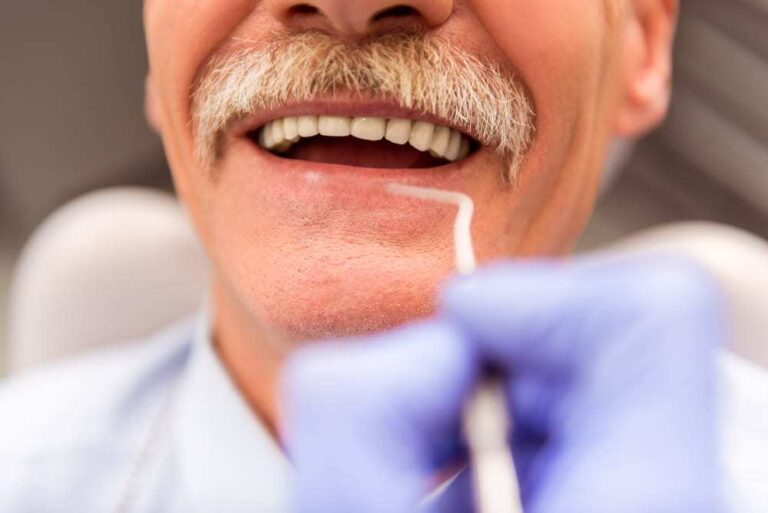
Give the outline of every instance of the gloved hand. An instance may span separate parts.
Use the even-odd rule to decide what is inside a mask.
[[[484,361],[505,371],[514,428],[512,443],[526,513],[713,513],[722,511],[716,425],[714,352],[724,337],[718,294],[706,276],[686,261],[647,256],[639,260],[586,260],[573,263],[502,264],[454,281],[444,289],[436,319],[368,339],[314,345],[297,353],[286,366],[282,382],[285,444],[296,469],[295,508],[296,513],[401,513],[418,511],[440,472],[461,457],[460,413]],[[464,471],[430,507],[433,512],[472,512],[471,477]]]

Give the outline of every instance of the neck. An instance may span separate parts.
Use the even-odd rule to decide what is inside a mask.
[[[252,409],[274,436],[278,437],[279,416],[277,383],[280,367],[288,349],[284,342],[277,341],[270,337],[265,329],[257,325],[253,317],[227,287],[216,279],[213,285],[213,338],[214,346],[227,371]]]

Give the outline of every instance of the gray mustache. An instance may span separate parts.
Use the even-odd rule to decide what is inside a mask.
[[[487,63],[443,40],[413,32],[387,34],[365,42],[352,45],[320,32],[306,32],[274,38],[266,45],[240,40],[232,49],[222,50],[212,57],[194,88],[192,102],[194,135],[199,158],[207,167],[213,167],[221,156],[224,135],[231,123],[250,115],[290,104],[341,93],[392,101],[403,107],[434,115],[461,129],[482,144],[495,150],[504,160],[506,177],[512,178],[521,164],[533,138],[535,117],[533,103],[524,84],[513,72],[496,63]]]

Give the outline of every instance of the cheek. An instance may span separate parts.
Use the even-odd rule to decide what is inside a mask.
[[[602,59],[602,48],[606,27],[606,16],[603,0],[510,0],[503,2],[496,0],[473,0],[472,5],[475,14],[505,55],[518,71],[531,90],[537,110],[538,137],[547,137],[552,130],[562,129],[564,124],[575,121],[575,117],[596,88]]]
[[[495,0],[473,0],[472,5],[475,14],[508,59],[516,66],[536,95],[540,91],[549,93],[557,88],[568,88],[576,77],[588,75],[590,71],[594,71],[594,63],[599,60],[601,43],[605,35],[607,18],[602,0],[509,0],[502,2]]]
[[[595,179],[598,175],[600,162],[596,159],[602,144],[603,109],[602,103],[609,93],[604,74],[608,64],[607,45],[609,38],[607,14],[603,0],[472,0],[472,6],[475,14],[501,51],[516,69],[530,89],[536,108],[536,139],[525,168],[533,172],[521,174],[520,189],[527,191],[519,208],[530,214],[530,225],[523,246],[526,252],[551,252],[552,240],[570,241],[580,231],[586,204],[591,204]]]
[[[249,15],[256,0],[146,0],[144,14],[151,78],[157,102],[157,112],[162,119],[162,138],[178,192],[194,221],[201,235],[205,240],[207,230],[200,210],[206,177],[195,158],[189,122],[190,116],[190,88],[203,63],[207,58],[237,25]]]
[[[145,23],[150,66],[153,79],[158,90],[165,117],[171,131],[187,131],[187,121],[189,117],[189,93],[191,85],[201,66],[218,45],[251,11],[256,0],[149,0],[145,5]]]

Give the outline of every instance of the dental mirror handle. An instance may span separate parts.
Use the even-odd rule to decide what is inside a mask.
[[[475,513],[523,513],[518,482],[511,449],[508,442],[511,431],[511,423],[508,415],[503,376],[486,367],[480,382],[465,406],[463,417],[463,429],[465,438],[469,447],[471,468],[474,474]],[[455,205],[458,209],[454,224],[454,243],[456,268],[459,275],[468,275],[474,273],[477,267],[471,233],[471,225],[474,212],[474,204],[471,198],[463,193],[391,183],[388,187],[389,192],[397,195]]]

